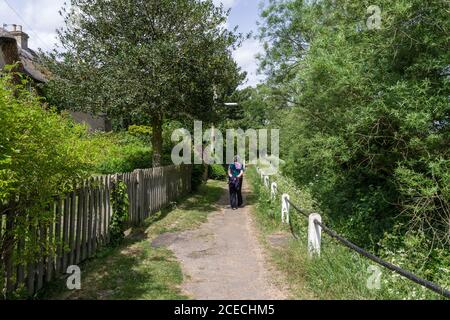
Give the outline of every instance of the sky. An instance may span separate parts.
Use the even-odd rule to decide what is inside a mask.
[[[41,48],[45,50],[51,50],[54,46],[56,42],[56,34],[55,30],[63,26],[63,20],[58,12],[66,0],[0,0],[0,26],[4,24],[17,24],[23,26],[23,31],[29,34],[29,47],[33,49]],[[251,31],[255,36],[257,33],[257,27],[256,23],[259,15],[259,7],[261,0],[214,0],[215,4],[222,3],[227,8],[231,8],[231,12],[229,18],[227,26],[231,28],[238,26],[238,31],[245,34]],[[246,82],[243,86],[254,86],[265,78],[257,73],[257,62],[255,58],[256,54],[262,51],[262,47],[257,39],[251,38],[244,42],[242,46],[234,52],[234,58],[243,71],[246,71],[248,75]]]

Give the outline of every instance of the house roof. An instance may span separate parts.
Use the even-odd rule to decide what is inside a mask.
[[[33,50],[29,49],[21,49],[19,52],[21,61],[23,65],[26,74],[27,74],[32,78],[37,81],[42,82],[48,82],[48,76],[46,76],[44,68],[38,63],[38,56]]]
[[[17,41],[8,31],[0,27],[0,49],[2,48],[2,44],[7,42],[14,41],[16,44],[18,50],[20,62],[21,62],[23,66],[24,72],[34,80],[40,82],[48,82],[48,72],[39,64],[38,60],[38,56],[34,50],[28,48],[24,50],[18,46]]]

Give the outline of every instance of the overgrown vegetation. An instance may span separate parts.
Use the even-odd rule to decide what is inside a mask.
[[[74,123],[64,112],[59,113],[25,88],[29,84],[11,72],[0,76],[0,210],[2,214],[1,267],[9,258],[22,265],[53,250],[54,243],[39,242],[35,230],[53,220],[49,209],[56,195],[68,192],[89,175],[125,172],[170,163],[170,133],[181,124],[191,130],[193,119],[201,119],[222,128],[280,128],[282,168],[279,185],[307,209],[319,211],[328,225],[364,248],[427,279],[448,287],[450,279],[450,110],[449,106],[450,88],[450,34],[448,0],[381,0],[376,3],[381,9],[381,26],[369,29],[367,9],[372,1],[334,0],[311,1],[295,0],[270,0],[262,11],[259,37],[265,46],[259,65],[268,78],[264,84],[233,93],[244,77],[232,57],[232,52],[243,39],[242,35],[223,27],[229,13],[209,0],[164,0],[151,2],[128,0],[71,0],[62,13],[66,24],[59,35],[64,50],[43,56],[52,76],[44,91],[47,103],[56,105],[59,111],[67,109],[106,114],[120,133],[88,133],[85,127]],[[304,245],[297,242],[278,254],[280,265],[294,275],[300,274],[319,298],[435,298],[427,291],[414,287],[393,275],[388,275],[381,291],[368,291],[362,283],[368,263],[326,239],[323,259],[316,261],[305,260]],[[227,171],[221,166],[195,165],[192,177],[193,189],[202,188],[205,178],[223,179]],[[267,210],[260,206],[262,224],[270,231],[284,229],[274,219],[279,208],[269,205]],[[141,244],[138,260],[127,260],[126,266],[162,257]],[[10,253],[20,234],[27,249],[12,258]],[[223,103],[231,95],[239,104],[224,110]],[[266,191],[258,190],[258,199],[268,206]],[[295,228],[304,232],[302,221],[294,219]],[[182,217],[191,223],[203,214]],[[6,228],[6,213],[15,227]],[[177,268],[169,264],[168,275]],[[118,235],[124,232],[117,224]],[[327,271],[330,277],[319,277]]]
[[[106,248],[96,254],[94,258],[82,264],[82,289],[78,291],[68,291],[65,285],[65,279],[56,280],[38,296],[42,299],[74,299],[105,300],[128,299],[132,300],[185,299],[189,298],[181,292],[179,287],[183,280],[183,274],[179,263],[171,251],[165,248],[156,248],[151,246],[152,241],[160,235],[167,232],[177,232],[198,227],[201,223],[205,222],[209,213],[214,211],[214,205],[221,196],[224,186],[224,182],[210,181],[206,184],[202,185],[197,193],[182,200],[173,207],[162,210],[148,219],[144,226],[132,228],[120,246],[113,248]]]
[[[281,209],[279,196],[276,201],[270,201],[270,191],[264,187],[254,168],[247,171],[247,176],[251,182],[256,202],[255,214],[264,239],[272,235],[281,233],[290,239],[285,245],[274,247],[265,239],[266,246],[271,253],[272,260],[283,273],[287,280],[293,299],[428,299],[442,299],[442,297],[429,290],[414,283],[380,266],[381,275],[379,288],[369,289],[368,282],[373,284],[374,269],[377,265],[353,251],[347,249],[324,234],[322,239],[321,252],[320,258],[310,259],[307,250],[307,219],[298,215],[292,209],[290,216],[294,231],[298,235],[299,241],[289,236],[290,228],[286,225],[281,223]],[[297,188],[292,180],[280,176],[272,177],[272,181],[277,181],[280,191],[289,193],[293,203],[309,212],[313,212],[316,205],[308,191]],[[395,257],[385,255],[382,257],[407,269],[412,267],[401,253]],[[434,279],[443,286],[450,286],[448,274],[442,269],[440,274]],[[323,217],[326,224],[330,222],[327,217]],[[419,276],[426,276],[426,272],[420,272]]]
[[[225,180],[227,176],[227,171],[223,165],[215,164],[209,166],[209,177],[210,179],[219,180]]]
[[[40,99],[26,89],[27,81],[23,80],[17,85],[20,76],[12,73],[2,73],[0,80],[0,218],[9,217],[8,226],[2,225],[0,252],[0,267],[12,259],[12,266],[24,265],[28,262],[33,262],[40,255],[52,252],[54,244],[39,238],[37,229],[48,225],[51,221],[52,217],[50,208],[56,195],[63,194],[72,190],[81,180],[89,175],[101,157],[100,149],[90,141],[85,127],[74,123],[41,103]],[[13,249],[16,245],[19,235],[25,245],[21,251],[12,256]],[[5,278],[2,272],[1,281]]]
[[[130,125],[126,131],[120,130],[108,133],[100,132],[92,133],[90,136],[92,143],[96,143],[101,147],[103,155],[102,159],[97,162],[94,171],[98,174],[109,174],[131,172],[137,169],[142,169],[151,168],[153,164],[152,156],[153,152],[150,142],[152,138],[152,131],[150,127],[138,125]],[[171,139],[171,135],[174,130],[181,127],[181,123],[176,121],[166,121],[163,126],[164,127],[163,142],[163,151],[161,161],[162,166],[173,165],[171,158],[171,153],[174,143]]]
[[[74,123],[68,114],[59,112],[45,104],[33,91],[29,91],[27,81],[15,73],[2,73],[0,79],[0,219],[1,237],[0,242],[1,268],[0,288],[5,289],[3,266],[12,259],[12,266],[25,265],[44,255],[52,253],[55,249],[56,243],[46,241],[35,232],[39,228],[45,228],[54,221],[52,205],[56,196],[63,195],[75,189],[78,184],[91,175],[130,172],[139,168],[147,168],[152,166],[148,132],[135,127],[128,132],[108,133],[90,133],[85,126]],[[14,250],[20,237],[25,247],[20,251]],[[119,222],[116,227],[119,235],[123,230]],[[126,204],[122,199],[117,204],[121,209]],[[6,225],[6,216],[9,217],[12,228]],[[126,217],[121,214],[116,218],[121,221]]]
[[[281,172],[314,200],[316,209],[327,219],[327,224],[359,245],[431,280],[445,285],[449,276],[450,246],[450,162],[449,158],[450,134],[450,119],[449,108],[450,84],[448,43],[450,39],[447,3],[441,0],[423,2],[418,0],[380,1],[376,4],[381,8],[381,28],[368,29],[367,25],[369,1],[331,0],[309,2],[298,0],[271,0],[261,13],[260,40],[265,43],[265,52],[260,58],[261,68],[268,76],[266,83],[254,89],[246,89],[240,94],[244,117],[233,122],[246,128],[280,128],[281,158],[285,161]]]
[[[18,86],[12,85],[21,76],[1,75],[0,92],[0,182],[1,228],[0,265],[24,266],[40,257],[50,255],[57,245],[49,241],[39,241],[38,230],[46,230],[54,218],[52,212],[55,197],[76,189],[78,184],[90,175],[129,172],[139,168],[155,167],[171,163],[170,154],[172,144],[170,135],[179,123],[175,120],[200,119],[211,122],[217,119],[218,106],[241,82],[243,74],[233,60],[232,49],[239,45],[242,36],[224,26],[228,13],[222,6],[216,7],[211,0],[203,1],[185,0],[148,2],[125,0],[103,1],[83,1],[73,0],[63,6],[61,13],[65,19],[65,25],[59,33],[63,50],[41,55],[40,63],[48,70],[49,78],[42,91],[46,98],[38,98],[36,94],[25,90],[34,86],[25,82]],[[102,113],[111,119],[117,131],[112,133],[89,133],[84,126],[75,124],[64,110],[83,111],[96,115]],[[19,238],[25,243],[26,250],[21,250],[20,256],[11,256]],[[119,241],[122,228],[120,223],[113,225],[115,235]],[[193,187],[198,188],[207,177],[206,172]],[[6,270],[0,270],[2,282]],[[117,222],[125,217],[118,215]],[[134,21],[131,25],[122,21]]]
[[[94,171],[99,174],[109,174],[131,172],[137,169],[152,168],[152,151],[150,145],[145,141],[150,137],[141,135],[137,136],[125,131],[126,132],[104,133],[99,132],[91,135],[91,139],[97,143],[102,147],[102,151],[105,156],[99,161],[96,164]]]
[[[197,191],[199,187],[205,183],[207,179],[208,167],[208,166],[204,164],[200,164],[198,165],[193,165],[191,180],[191,183],[193,191]]]
[[[112,213],[111,219],[109,227],[109,233],[110,241],[111,245],[116,246],[122,242],[124,238],[128,220],[128,212],[129,206],[128,197],[127,186],[124,182],[119,180],[115,182],[111,195]]]

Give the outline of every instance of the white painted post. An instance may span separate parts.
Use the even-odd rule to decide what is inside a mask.
[[[289,204],[290,196],[287,194],[283,194],[282,197],[282,210],[281,208],[282,223],[289,223],[290,215],[289,213],[290,209],[290,202]]]
[[[314,213],[309,216],[308,235],[308,249],[309,255],[311,258],[315,255],[320,256],[321,238],[321,227],[314,222],[315,221],[322,222],[321,216],[316,213]]]
[[[276,195],[278,190],[277,183],[275,182],[273,182],[271,186],[271,200],[272,200],[276,199]]]
[[[264,176],[264,183],[265,187],[269,189],[270,187],[270,181],[269,176]]]

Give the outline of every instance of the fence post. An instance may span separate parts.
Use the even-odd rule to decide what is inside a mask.
[[[309,216],[308,235],[308,249],[309,255],[311,258],[315,255],[320,256],[321,238],[321,228],[317,223],[316,225],[315,221],[322,222],[321,216],[316,213],[314,213]]]
[[[271,186],[271,200],[272,200],[276,199],[276,195],[278,190],[277,183],[275,182],[273,182]]]
[[[3,261],[0,261],[4,263],[4,274],[1,274],[2,277],[5,276],[5,281],[6,289],[4,298],[7,298],[9,294],[13,292],[14,288],[14,284],[13,273],[14,270],[13,263],[14,247],[15,237],[13,230],[14,226],[14,205],[10,205],[6,213],[6,228],[3,235],[5,242],[1,245],[6,249],[4,252]],[[0,293],[3,288],[0,287]]]
[[[145,191],[144,171],[142,170],[137,170],[138,197],[138,213],[136,219],[136,223],[138,224],[142,222],[145,218],[145,204],[144,206],[145,200]]]
[[[290,209],[290,202],[289,204],[290,196],[287,194],[283,194],[282,197],[282,210],[281,208],[282,223],[289,223],[290,215],[289,213]]]
[[[270,187],[270,181],[269,176],[265,175],[267,176],[264,176],[264,183],[265,187],[269,189]]]

